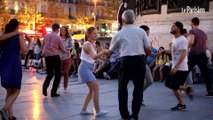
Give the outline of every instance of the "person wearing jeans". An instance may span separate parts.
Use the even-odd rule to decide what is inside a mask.
[[[42,48],[42,56],[46,57],[45,58],[46,65],[47,69],[47,75],[44,82],[42,92],[44,96],[47,96],[47,89],[49,86],[50,82],[54,75],[56,75],[55,76],[51,92],[51,96],[53,97],[57,97],[61,95],[57,94],[57,90],[60,82],[61,76],[61,61],[60,56],[59,56],[61,52],[68,55],[69,53],[65,48],[62,42],[62,38],[58,35],[59,29],[59,24],[55,23],[52,26],[52,32],[48,34],[44,37],[44,40]]]
[[[153,79],[151,71],[148,65],[155,60],[155,53],[157,53],[157,50],[156,49],[152,47],[152,43],[150,41],[151,47],[151,52],[150,56],[147,56],[146,62],[147,66],[146,64],[145,80],[144,83],[144,87],[143,91],[144,91],[149,87],[152,85],[153,81]],[[149,27],[145,25],[141,25],[140,28],[144,30],[146,33],[148,37],[150,32],[150,31]],[[142,98],[142,104],[141,106],[145,107],[144,101]]]
[[[135,20],[135,15],[133,11],[131,10],[126,10],[122,15],[123,27],[114,37],[111,42],[109,53],[111,53],[114,51],[118,50],[120,51],[121,63],[119,71],[118,97],[120,114],[123,119],[138,120],[138,113],[139,113],[142,100],[143,93],[144,79],[146,68],[145,69],[146,64],[145,51],[148,53],[151,53],[151,46],[146,34],[145,31],[140,28],[133,25]],[[130,115],[128,108],[128,93],[127,86],[129,82],[129,80],[132,80],[134,85],[133,97],[132,104],[132,114]]]
[[[63,54],[63,53],[60,55],[61,59],[61,67],[64,77],[64,91],[66,91],[68,86],[69,70],[70,70],[71,62],[71,54]],[[63,40],[63,42],[62,40],[64,46],[69,53],[72,47],[72,40],[69,34],[68,29],[67,27],[63,26],[60,29],[60,35]]]

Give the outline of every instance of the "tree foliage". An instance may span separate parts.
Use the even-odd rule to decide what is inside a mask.
[[[117,14],[119,7],[119,6],[121,2],[121,0],[107,0],[107,6],[103,6],[102,9],[102,11],[106,14],[107,18],[107,19],[112,20],[116,20]]]
[[[7,5],[8,3],[4,0],[0,0],[0,27],[3,28],[4,28],[4,27],[9,20],[10,20],[10,16],[9,11]]]
[[[23,26],[28,26],[28,27],[30,26],[36,22],[37,30],[40,27],[38,23],[42,22],[42,18],[41,14],[37,12],[37,8],[38,4],[41,0],[22,0],[18,2],[21,2],[20,6],[21,5],[20,7],[19,5],[19,10],[15,16]],[[33,29],[31,28],[26,28],[29,29]],[[30,23],[31,25],[29,25]]]
[[[86,1],[81,1],[77,4],[76,5],[76,13],[74,17],[74,20],[76,24],[81,24],[83,25],[88,24],[92,24],[94,19],[93,18],[92,14],[90,15],[87,13],[91,13],[87,11],[91,8],[88,7],[90,7]]]
[[[56,2],[49,2],[48,4],[47,13],[44,13],[44,21],[46,26],[50,26],[51,24],[56,22],[57,23],[61,23],[63,21],[64,23],[64,20],[68,20],[68,14],[65,13],[64,9],[65,8]]]

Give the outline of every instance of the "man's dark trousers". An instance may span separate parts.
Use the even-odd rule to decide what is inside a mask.
[[[144,55],[140,55],[136,56],[130,56],[122,57],[121,59],[121,63],[119,71],[119,89],[118,93],[119,105],[120,115],[121,113],[122,118],[126,119],[130,117],[134,118],[137,120],[138,118],[138,114],[140,110],[142,100],[143,92],[144,81],[145,71],[145,66],[146,64]],[[132,106],[132,113],[130,116],[128,109],[128,93],[127,86],[129,82],[129,80],[132,80],[134,85],[133,95]]]
[[[44,88],[48,88],[49,85],[51,80],[52,80],[53,76],[55,75],[51,92],[52,95],[57,94],[57,90],[61,79],[61,60],[59,55],[55,55],[57,56],[49,56],[45,58],[46,65],[47,69],[47,75],[43,85]]]

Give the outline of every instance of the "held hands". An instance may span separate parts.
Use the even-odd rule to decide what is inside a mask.
[[[175,68],[172,68],[170,72],[171,74],[175,74],[177,71],[178,70],[174,67]]]
[[[104,49],[103,54],[110,54],[112,52],[110,50]]]
[[[70,55],[70,52],[68,51],[65,52],[67,53],[65,54]]]

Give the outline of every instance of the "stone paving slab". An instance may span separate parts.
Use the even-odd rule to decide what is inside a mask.
[[[14,113],[18,120],[121,120],[121,118],[118,109],[118,100],[117,96],[118,86],[117,80],[111,80],[109,81],[101,79],[98,80],[100,85],[100,103],[101,107],[109,111],[109,114],[104,116],[95,118],[94,116],[83,116],[79,115],[84,98],[88,90],[85,84],[80,83],[76,78],[70,78],[69,82],[68,91],[64,92],[62,87],[63,83],[60,84],[59,92],[61,96],[56,98],[44,97],[41,92],[42,85],[45,75],[37,74],[39,73],[24,72],[23,77],[22,88],[21,93],[14,105]],[[144,98],[146,107],[142,107],[139,116],[139,120],[204,120],[213,120],[213,98],[205,98],[205,84],[193,84],[192,86],[195,92],[195,100],[191,102],[185,94],[184,99],[188,110],[184,112],[176,111],[178,112],[170,111],[170,107],[172,107],[178,103],[172,93],[172,91],[166,88],[163,83],[155,82],[144,94]],[[4,106],[4,98],[6,93],[4,89],[0,87],[0,107]],[[129,109],[131,104],[133,85],[130,81],[129,87]],[[89,109],[93,110],[93,106],[91,102]],[[48,91],[49,92],[51,88],[49,88]]]

